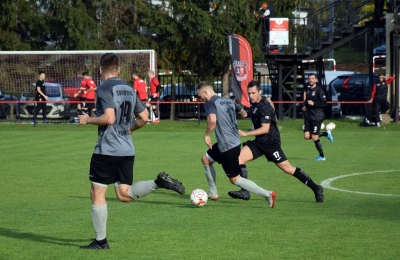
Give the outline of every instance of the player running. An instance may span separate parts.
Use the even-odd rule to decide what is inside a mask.
[[[251,117],[252,122],[254,126],[254,130],[246,131],[239,130],[239,134],[244,137],[249,136],[255,136],[256,139],[243,143],[243,147],[240,152],[239,161],[241,169],[241,176],[247,179],[248,172],[245,164],[262,156],[265,156],[266,160],[274,162],[282,171],[295,177],[310,188],[314,193],[316,202],[324,202],[323,188],[313,182],[313,180],[300,168],[292,166],[287,159],[281,147],[280,134],[277,125],[277,117],[274,108],[264,95],[262,97],[262,91],[258,82],[256,81],[251,81],[248,86],[248,92],[251,105],[250,109],[247,115]],[[238,191],[230,191],[228,194],[233,198],[247,200],[251,197],[247,190],[242,190]]]

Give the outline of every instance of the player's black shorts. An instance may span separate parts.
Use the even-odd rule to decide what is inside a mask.
[[[243,143],[243,146],[248,146],[252,152],[253,156],[253,160],[263,155],[267,158],[267,160],[275,163],[279,163],[287,160],[287,158],[284,153],[280,146],[268,146],[260,144],[258,141],[254,140],[250,140]]]
[[[213,159],[213,160],[222,165],[224,171],[229,178],[232,178],[237,176],[241,174],[241,169],[239,165],[239,160],[238,160],[240,153],[240,145],[229,150],[225,152],[220,152],[219,148],[218,147],[218,143],[217,143],[212,146],[212,149],[207,150],[207,155]]]
[[[93,182],[95,182],[107,185],[114,183],[119,181],[122,184],[132,185],[133,181],[133,174],[134,156],[113,156],[97,154],[93,154],[91,159],[90,166],[90,170],[89,179]]]
[[[313,135],[319,135],[320,133],[321,123],[322,125],[323,120],[307,120],[305,123],[304,133],[305,132],[309,132]]]

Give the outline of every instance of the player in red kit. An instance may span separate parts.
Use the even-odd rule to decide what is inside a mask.
[[[155,72],[153,71],[149,71],[148,74],[148,76],[150,80],[150,96],[149,101],[154,102],[158,102],[160,97],[160,88],[161,88],[160,84],[158,80],[155,76]],[[158,116],[159,117],[157,109],[157,106],[153,103],[151,106],[155,118],[153,122],[157,124],[159,120]]]
[[[90,111],[93,111],[95,107],[94,105],[95,99],[95,91],[97,87],[94,81],[89,77],[88,72],[83,72],[82,75],[83,76],[83,80],[81,80],[81,87],[79,91],[80,92],[75,93],[74,96],[75,97],[79,96],[82,103],[77,104],[77,114],[78,116],[82,114],[82,112],[87,102],[88,106],[87,105],[86,108],[89,115],[90,117]]]
[[[138,96],[139,100],[146,104],[147,101],[147,88],[146,84],[143,79],[138,76],[138,72],[137,71],[133,71],[131,75],[133,80],[133,87],[135,90]]]

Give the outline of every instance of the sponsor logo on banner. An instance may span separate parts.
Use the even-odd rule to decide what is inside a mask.
[[[235,60],[233,63],[233,67],[235,72],[235,76],[238,81],[242,81],[246,80],[248,76],[247,65],[245,61],[239,61]]]

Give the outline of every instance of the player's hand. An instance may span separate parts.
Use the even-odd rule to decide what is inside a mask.
[[[210,136],[206,135],[205,134],[204,140],[205,138],[205,142],[209,149],[212,149],[212,144]]]
[[[78,93],[74,93],[73,97],[74,95],[74,99],[75,98],[80,94]]]
[[[302,111],[306,111],[306,107],[304,105],[302,108]]]
[[[310,106],[313,106],[314,104],[315,103],[311,100],[309,100],[307,101]]]
[[[239,131],[238,129],[239,135],[243,137],[248,136],[248,133],[244,131],[240,130]]]
[[[84,125],[88,123],[87,122],[89,117],[89,115],[85,113],[83,115],[79,115],[78,118],[78,122],[80,125]]]

